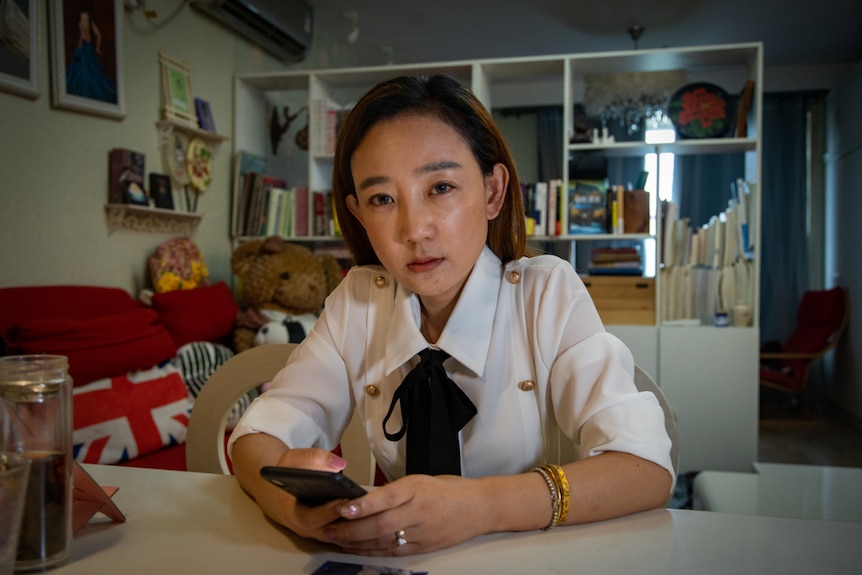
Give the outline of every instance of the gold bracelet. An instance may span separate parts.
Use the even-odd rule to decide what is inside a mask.
[[[568,514],[570,499],[570,485],[562,467],[558,465],[545,465],[544,467],[552,476],[559,495],[560,503],[560,507],[558,523],[564,523]]]
[[[556,487],[556,482],[545,468],[545,466],[533,468],[531,471],[539,473],[544,479],[550,491],[552,507],[552,517],[551,521],[547,526],[543,528],[543,531],[547,531],[555,527],[559,523],[561,498],[559,492]]]

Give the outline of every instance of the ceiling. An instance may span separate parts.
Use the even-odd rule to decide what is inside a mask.
[[[723,0],[717,1],[691,0],[503,0],[305,0],[314,6],[318,29],[333,38],[344,38],[345,45],[355,53],[360,65],[394,64],[505,57],[532,56],[633,49],[635,45],[626,29],[637,23],[645,29],[636,46],[642,49],[763,41],[765,66],[820,65],[830,63],[852,64],[862,59],[862,0]],[[346,39],[353,26],[344,12],[357,11],[359,31],[357,42],[348,46]]]

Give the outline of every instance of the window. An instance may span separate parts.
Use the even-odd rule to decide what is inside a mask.
[[[672,197],[675,155],[669,151],[658,154],[654,153],[647,153],[644,158],[644,170],[649,174],[645,186],[645,190],[650,193],[650,234],[656,236],[656,227],[658,203],[656,199],[670,201]],[[666,116],[648,119],[645,134],[645,142],[652,144],[671,143],[675,141],[675,131]],[[654,276],[656,272],[655,249],[650,243],[656,240],[649,239],[645,248],[645,275]]]

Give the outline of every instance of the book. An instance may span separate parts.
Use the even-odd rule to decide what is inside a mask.
[[[535,183],[529,182],[521,182],[520,186],[522,195],[525,215],[525,232],[527,236],[532,236],[536,234],[536,194]]]
[[[744,138],[747,134],[747,120],[750,110],[753,97],[754,87],[754,81],[748,80],[745,84],[739,98],[736,116],[735,128],[733,135],[739,138]]]
[[[245,176],[247,183],[246,188],[249,194],[247,211],[243,235],[260,237],[267,235],[267,220],[269,213],[269,189],[274,188],[286,188],[285,181],[277,177],[263,173],[251,172]]]
[[[559,204],[560,202],[560,191],[562,187],[562,179],[553,179],[548,182],[548,190],[547,195],[548,201],[547,218],[548,216],[547,227],[547,235],[552,236],[558,236],[562,234]]]
[[[319,191],[314,191],[312,194],[312,208],[313,214],[311,235],[318,236],[326,235],[327,226],[326,213],[326,207],[328,203],[326,196],[327,192]]]
[[[625,190],[623,204],[623,233],[630,234],[636,234],[649,233],[650,227],[649,193],[641,189]]]
[[[196,97],[194,100],[195,108],[199,126],[203,131],[215,132],[215,126],[210,103],[206,100]]]
[[[244,151],[239,151],[234,155],[231,219],[231,232],[233,239],[244,234],[244,224],[246,216],[247,202],[244,176],[251,172],[266,173],[268,162],[266,158]]]
[[[141,205],[148,205],[145,191],[145,154],[125,148],[115,148],[109,151],[109,168],[108,203],[133,203]]]
[[[155,203],[155,207],[165,209],[174,210],[171,179],[170,176],[163,174],[149,173],[149,194]]]
[[[293,210],[292,227],[291,236],[302,237],[309,235],[309,222],[311,219],[311,208],[309,200],[309,190],[307,186],[295,186],[293,189]]]
[[[607,206],[608,188],[607,180],[571,180],[569,184],[568,211],[568,234],[591,234],[608,233],[608,210]]]
[[[643,275],[643,265],[640,250],[636,247],[630,247],[610,248],[606,247],[604,248],[594,248],[591,252],[591,259],[588,270],[589,275]]]

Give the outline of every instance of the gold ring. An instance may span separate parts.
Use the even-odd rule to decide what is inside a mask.
[[[397,546],[402,546],[408,543],[405,537],[405,532],[403,529],[396,532]]]

